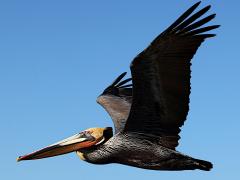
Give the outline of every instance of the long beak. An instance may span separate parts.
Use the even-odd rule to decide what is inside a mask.
[[[50,157],[64,154],[79,150],[79,149],[89,147],[95,144],[96,144],[96,140],[93,136],[84,134],[85,133],[80,133],[78,134],[77,134],[68,138],[54,144],[48,146],[42,149],[38,150],[34,152],[17,158],[17,161],[28,160],[32,160]]]

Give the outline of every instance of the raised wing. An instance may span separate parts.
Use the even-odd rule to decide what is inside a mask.
[[[210,9],[210,5],[191,15],[196,8],[200,5],[200,1],[190,8],[183,14],[168,28],[162,33],[142,52],[132,61],[131,68],[133,87],[133,100],[131,109],[124,131],[129,131],[144,134],[148,136],[159,138],[160,143],[165,146],[174,149],[178,144],[180,128],[186,119],[189,108],[190,82],[191,72],[190,68],[191,64],[191,60],[201,43],[207,38],[215,36],[215,34],[204,34],[208,31],[219,27],[218,25],[203,27],[201,26],[204,25],[215,17],[215,13],[204,18],[200,18]]]
[[[115,133],[119,133],[118,132],[123,130],[124,127],[130,111],[132,100],[132,84],[127,84],[131,79],[131,78],[121,81],[122,79],[126,74],[126,72],[124,72],[108,87],[107,87],[101,95],[97,98],[97,102],[104,107],[104,108],[112,118],[115,128]]]

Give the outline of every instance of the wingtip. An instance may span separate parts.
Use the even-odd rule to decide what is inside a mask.
[[[199,1],[192,6],[199,6],[200,5],[202,1]]]
[[[203,35],[199,35],[202,36],[204,38],[211,38],[216,36],[216,34],[201,34]]]
[[[210,15],[213,19],[214,18],[216,17],[216,13],[214,13]]]
[[[198,1],[198,2],[191,6],[189,9],[194,9],[194,10],[200,5],[202,1]]]
[[[132,80],[132,78],[128,78],[122,81],[118,81],[120,82],[114,86],[116,87],[121,87],[125,84]]]
[[[129,88],[133,87],[133,84],[127,84],[129,85],[125,85],[118,87],[121,88],[128,88],[131,87]]]
[[[118,76],[113,82],[110,86],[114,86],[120,82],[123,77],[128,73],[126,72],[124,72]]]
[[[202,12],[202,14],[204,14],[208,11],[210,10],[211,6],[212,5],[207,5],[207,6],[203,8],[198,12]]]
[[[209,9],[211,8],[211,5],[207,5],[206,8]]]
[[[185,21],[184,20],[188,17],[196,10],[199,5],[200,5],[201,1],[199,1],[193,5],[184,12],[180,17],[165,30],[163,34],[165,34],[169,32],[170,31],[171,31],[181,23]]]
[[[220,28],[222,26],[220,25],[212,25],[211,27],[213,28],[211,30]]]
[[[123,73],[118,76],[121,77],[123,78],[127,73],[128,72],[123,72]]]

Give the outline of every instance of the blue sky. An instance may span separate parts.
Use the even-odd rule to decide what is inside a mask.
[[[112,125],[110,118],[104,110],[95,102],[96,98],[107,85],[118,75],[124,71],[129,71],[130,61],[140,52],[162,31],[169,25],[184,11],[197,1],[174,0],[170,1],[144,0],[124,0],[116,2],[108,0],[96,1],[90,0],[86,1],[72,0],[67,1],[57,0],[43,0],[39,1],[25,0],[18,1],[9,0],[5,1],[1,0],[0,5],[0,124],[1,149],[0,178],[13,180],[18,179],[30,180],[53,179],[110,179],[136,179],[140,180],[151,179],[182,179],[186,180],[235,179],[239,178],[239,160],[240,144],[239,121],[240,63],[239,50],[240,35],[239,13],[240,2],[236,0],[228,1],[204,0],[201,7],[212,3],[213,7],[210,13],[217,12],[217,17],[214,23],[223,25],[220,29],[215,31],[218,35],[216,38],[206,41],[199,50],[193,61],[192,72],[192,88],[190,113],[181,133],[182,138],[178,150],[194,157],[208,160],[213,162],[214,168],[211,172],[195,171],[169,172],[144,170],[115,164],[100,166],[80,161],[75,153],[42,160],[16,163],[16,157],[53,143],[90,127],[98,126],[103,127]]]

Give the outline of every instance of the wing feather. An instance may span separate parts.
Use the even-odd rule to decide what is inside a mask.
[[[124,130],[126,132],[132,132],[146,134],[146,137],[158,137],[160,144],[173,149],[178,145],[178,143],[180,128],[186,119],[189,109],[189,104],[191,69],[191,60],[201,44],[206,38],[212,37],[216,34],[202,34],[219,27],[218,25],[202,27],[204,25],[215,17],[215,13],[199,20],[210,8],[212,6],[207,6],[192,15],[193,11],[197,8],[200,3],[200,1],[190,8],[181,16],[168,28],[162,33],[142,52],[132,61],[131,68],[133,87],[133,97],[131,109]]]
[[[97,102],[106,110],[111,117],[113,121],[115,129],[115,133],[122,131],[124,127],[130,111],[132,100],[132,84],[126,84],[131,81],[131,78],[121,81],[126,74],[126,72],[124,72],[109,86],[105,89],[103,93],[97,98]]]

